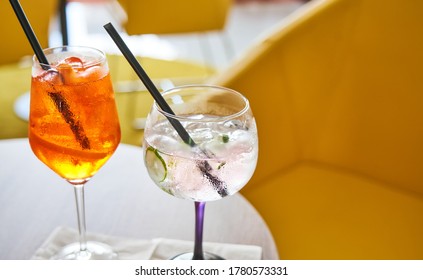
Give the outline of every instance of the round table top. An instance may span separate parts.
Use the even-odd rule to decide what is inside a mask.
[[[114,155],[92,179],[86,184],[85,191],[87,231],[122,237],[142,239],[150,239],[159,237],[186,240],[194,240],[194,203],[173,197],[160,190],[149,178],[143,162],[142,148],[121,143]],[[0,259],[30,259],[54,229],[60,226],[77,227],[77,223],[73,187],[38,160],[31,150],[28,139],[20,139],[0,140],[0,225]],[[278,253],[271,234],[262,218],[249,202],[240,193],[221,200],[207,203],[205,216],[204,241],[211,242],[256,245],[263,248],[263,259],[278,259]]]

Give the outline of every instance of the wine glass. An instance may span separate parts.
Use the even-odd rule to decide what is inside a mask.
[[[73,185],[76,199],[79,234],[79,242],[70,244],[61,249],[53,258],[58,259],[114,259],[118,256],[108,245],[92,241],[87,242],[86,235],[84,196],[84,186],[112,155],[119,144],[121,135],[115,99],[106,58],[104,53],[96,49],[87,47],[73,47],[66,46],[43,50],[50,65],[40,64],[35,56],[33,61],[30,103],[29,134],[29,140],[32,151],[40,160],[60,176]]]
[[[149,175],[158,187],[167,193],[176,197],[194,201],[196,218],[195,227],[194,253],[182,253],[172,259],[223,259],[219,256],[203,251],[202,246],[204,211],[206,202],[220,199],[238,192],[249,180],[253,174],[256,166],[258,155],[258,140],[256,124],[247,99],[236,91],[223,87],[208,85],[191,85],[172,88],[162,93],[164,98],[171,108],[174,114],[163,111],[155,102],[146,120],[143,145],[144,159]],[[189,136],[190,141],[184,141],[173,125],[176,122],[180,123]]]

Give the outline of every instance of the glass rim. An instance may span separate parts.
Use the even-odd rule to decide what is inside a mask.
[[[241,98],[244,103],[244,107],[235,113],[223,116],[208,116],[204,118],[200,119],[194,119],[188,116],[180,115],[175,115],[162,110],[155,100],[154,103],[154,107],[160,114],[166,116],[164,117],[170,118],[181,121],[200,122],[208,122],[212,121],[215,122],[219,122],[227,120],[234,119],[242,115],[247,112],[250,108],[249,101],[244,95],[237,91],[233,89],[222,86],[217,85],[203,84],[191,84],[189,85],[177,86],[170,89],[166,90],[161,93],[163,97],[172,92],[180,90],[192,88],[192,89],[197,88],[208,88],[215,89],[228,92],[237,96]]]
[[[90,50],[98,53],[99,57],[91,61],[84,65],[84,67],[90,67],[96,65],[98,65],[106,61],[106,56],[105,52],[99,49],[90,46],[72,45],[65,45],[61,46],[51,47],[43,49],[43,53],[46,55],[48,53],[54,53],[54,50],[60,50],[60,49],[64,50],[81,49]],[[47,64],[39,62],[37,56],[35,55],[34,54],[32,59],[34,65],[47,66],[52,68],[56,68],[58,66],[56,65],[52,65],[51,63]]]

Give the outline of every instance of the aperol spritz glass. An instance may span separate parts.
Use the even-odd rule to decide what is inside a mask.
[[[87,47],[73,47],[65,46],[43,50],[50,65],[41,65],[35,56],[33,61],[30,103],[29,134],[29,140],[33,153],[45,164],[74,187],[77,209],[79,236],[79,242],[70,244],[57,253],[53,258],[60,259],[114,259],[118,256],[108,245],[86,240],[86,234],[84,196],[84,186],[110,158],[119,144],[121,135],[119,122],[115,99],[106,58],[104,53],[96,49]]]

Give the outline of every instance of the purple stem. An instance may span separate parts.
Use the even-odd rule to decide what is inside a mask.
[[[202,248],[203,234],[204,214],[205,206],[205,202],[195,202],[195,242],[194,247],[193,260],[204,260],[203,247]]]

